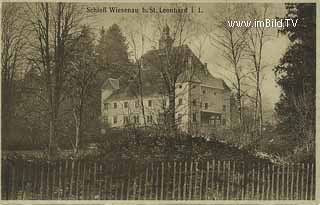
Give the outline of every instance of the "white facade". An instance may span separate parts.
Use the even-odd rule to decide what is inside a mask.
[[[222,88],[216,88],[200,82],[186,82],[182,83],[177,83],[176,90],[176,122],[181,131],[190,132],[190,130],[206,128],[214,128],[224,126],[228,126],[230,123],[230,91]],[[102,115],[105,123],[112,127],[120,128],[129,125],[133,125],[137,126],[144,125],[144,121],[141,102],[140,98],[136,97],[124,97],[120,99],[108,98],[120,88],[112,88],[108,82],[106,82],[107,87],[102,88]],[[161,115],[169,105],[169,101],[168,97],[157,95],[152,96],[147,96],[143,97],[143,104],[145,113],[146,123],[149,126],[160,124],[165,119],[161,119]]]

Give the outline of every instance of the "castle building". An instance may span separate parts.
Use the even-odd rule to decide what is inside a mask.
[[[140,69],[136,78],[123,85],[119,84],[119,79],[107,78],[101,89],[101,110],[103,119],[110,127],[119,128],[131,125],[139,126],[142,125],[154,126],[166,123],[166,114],[169,108],[169,98],[166,85],[163,76],[164,72],[176,74],[175,83],[175,113],[176,123],[179,129],[184,132],[195,133],[205,133],[216,128],[229,126],[231,122],[230,117],[230,100],[231,90],[222,79],[213,77],[208,70],[207,64],[201,62],[187,45],[183,45],[178,47],[173,47],[173,40],[170,36],[169,28],[167,25],[163,30],[159,43],[159,49],[152,50],[143,55],[139,61]],[[168,61],[176,62],[175,66],[171,66],[169,70],[167,63],[164,63]]]

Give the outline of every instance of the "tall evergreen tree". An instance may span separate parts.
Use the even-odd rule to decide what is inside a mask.
[[[97,62],[103,69],[107,71],[107,73],[113,77],[118,78],[122,75],[119,68],[122,68],[130,62],[129,59],[128,47],[127,42],[125,37],[122,33],[119,26],[117,24],[113,24],[106,32],[103,27],[100,32],[100,39],[98,40],[97,51]]]
[[[274,69],[277,79],[277,84],[281,87],[282,91],[279,102],[276,105],[276,109],[279,120],[279,125],[278,127],[281,134],[288,137],[288,141],[294,146],[298,146],[303,148],[311,153],[314,151],[315,133],[315,101],[316,79],[316,5],[311,3],[303,4],[286,4],[287,13],[285,17],[292,19],[294,23],[297,21],[296,27],[291,22],[288,27],[283,28],[280,32],[287,35],[291,43],[283,57],[281,59],[279,64]]]

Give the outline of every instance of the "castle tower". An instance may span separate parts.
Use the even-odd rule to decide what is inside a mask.
[[[164,49],[168,47],[171,47],[173,43],[173,40],[170,36],[170,30],[168,25],[166,23],[166,25],[163,29],[162,34],[159,40],[159,49]]]

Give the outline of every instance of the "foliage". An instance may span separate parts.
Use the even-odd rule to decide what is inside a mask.
[[[113,160],[117,161],[124,160],[131,160],[137,162],[153,161],[184,160],[205,160],[209,159],[228,160],[240,160],[253,162],[256,161],[263,161],[250,152],[231,145],[225,142],[219,141],[213,138],[195,137],[185,134],[177,135],[176,137],[164,136],[156,132],[152,128],[145,130],[131,127],[133,128],[127,128],[125,131],[117,129],[109,129],[104,136],[101,137],[99,144],[99,148],[100,158],[104,160]]]
[[[285,18],[290,18],[294,20],[298,20],[296,28],[291,24],[287,27],[283,28],[280,32],[287,35],[291,43],[291,44],[282,58],[279,65],[274,68],[278,84],[281,88],[282,92],[280,97],[280,101],[276,104],[276,110],[279,122],[278,132],[286,138],[289,143],[294,147],[302,146],[306,152],[314,153],[315,133],[315,108],[316,62],[316,34],[316,8],[315,4],[286,4],[287,10],[287,14]]]

